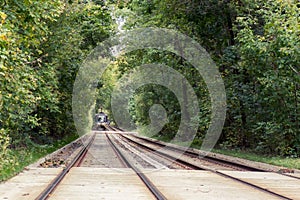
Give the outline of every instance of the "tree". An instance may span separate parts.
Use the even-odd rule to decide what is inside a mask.
[[[188,1],[166,0],[160,1],[132,0],[130,1],[120,1],[118,13],[126,19],[125,28],[130,29],[138,27],[147,27],[152,26],[168,28],[177,30],[193,38],[206,48],[218,66],[225,82],[228,101],[228,109],[226,121],[222,136],[219,141],[220,146],[228,148],[249,148],[262,153],[276,153],[282,155],[299,156],[299,150],[299,49],[299,1],[283,1],[279,0],[273,1],[226,1],[216,0],[202,1],[196,0]],[[186,62],[175,56],[165,52],[149,51],[137,51],[122,57],[123,62],[118,65],[120,72],[124,74],[135,66],[147,63],[164,63],[173,67],[185,76],[193,86],[199,97],[204,101],[200,103],[201,116],[200,129],[198,135],[200,141],[208,126],[210,119],[210,107],[208,95],[205,84],[197,77]],[[142,107],[140,110],[136,105],[132,106],[135,118],[139,123],[150,123],[147,113],[149,104],[156,102],[155,98],[150,100],[150,96],[161,95],[162,88],[150,86],[142,89],[136,95],[137,100]],[[170,103],[174,97],[167,95]],[[162,135],[167,134],[170,130],[162,131]],[[178,119],[174,120],[179,123]]]
[[[238,45],[237,46],[240,59],[236,65],[237,69],[244,78],[241,83],[243,91],[236,92],[244,102],[244,107],[243,109],[247,116],[245,124],[248,133],[247,139],[251,141],[253,147],[265,152],[270,153],[275,152],[282,155],[299,155],[299,110],[298,106],[299,102],[299,71],[298,66],[300,55],[298,49],[300,45],[299,40],[299,8],[296,2],[288,1],[270,1],[266,2],[262,2],[249,14],[243,14],[236,19],[241,28],[237,34]]]

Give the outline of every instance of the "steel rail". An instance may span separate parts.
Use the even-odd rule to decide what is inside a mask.
[[[248,182],[240,179],[221,172],[207,167],[200,167],[191,163],[187,162],[183,160],[159,151],[146,145],[140,143],[132,139],[127,137],[122,134],[117,134],[128,140],[144,148],[162,155],[176,161],[181,163],[191,168],[210,171],[224,177],[229,178],[236,181],[249,186],[258,190],[271,194],[280,198],[289,200],[290,198],[267,189]],[[177,151],[184,153],[190,156],[195,156],[199,157],[199,154],[187,149],[184,150],[179,148],[173,147],[168,146],[151,140],[146,138],[141,138],[135,135],[132,135],[132,136],[142,140],[147,141],[153,144],[155,144],[170,150]],[[210,158],[205,160],[207,161],[212,160],[215,162],[217,161],[223,163],[221,162],[231,165],[235,165],[244,169],[248,169],[250,171],[255,171],[266,172],[265,170],[259,169],[241,164],[237,163],[232,163],[229,161],[224,160],[212,157],[208,157]],[[186,152],[182,151],[187,151],[187,154]],[[286,174],[281,174],[284,175]]]
[[[169,160],[180,163],[180,164],[193,169],[198,170],[207,170],[207,168],[201,167],[195,165],[185,161],[181,159],[179,159],[175,157],[165,153],[158,151],[156,150],[158,149],[154,149],[143,144],[137,142],[121,134],[119,134],[120,136],[133,143],[145,149],[146,149],[151,152],[162,157],[168,158]]]
[[[52,193],[70,170],[73,167],[86,155],[86,153],[93,142],[95,137],[95,134],[94,134],[88,144],[81,149],[72,161],[67,167],[63,169],[61,173],[56,176],[56,177],[39,196],[34,199],[36,200],[46,200],[50,195]]]
[[[113,127],[107,124],[103,126],[106,128],[104,129],[107,129],[109,131],[115,131],[117,130]]]
[[[290,198],[285,196],[269,190],[267,189],[256,185],[240,179],[229,175],[213,169],[211,169],[207,167],[200,167],[191,163],[189,163],[183,160],[172,156],[162,152],[157,151],[157,149],[152,148],[140,143],[129,138],[121,134],[118,134],[125,138],[134,143],[140,146],[142,146],[148,149],[156,152],[165,156],[167,156],[174,159],[172,160],[175,160],[183,163],[187,163],[189,167],[194,167],[195,169],[200,168],[198,169],[206,170],[224,177],[229,178],[236,181],[249,186],[251,187],[259,190],[273,195],[283,199],[290,200],[292,199]],[[156,142],[150,141],[154,143]]]
[[[220,165],[224,164],[227,165],[232,168],[237,168],[235,167],[248,171],[259,171],[264,172],[265,170],[260,169],[242,164],[238,163],[232,163],[232,162],[217,158],[212,157],[207,155],[202,155],[198,153],[192,151],[188,149],[182,149],[174,147],[159,143],[150,139],[139,137],[135,135],[131,135],[134,137],[141,140],[146,141],[153,144],[163,147],[166,149],[167,149],[182,153],[185,155],[192,157],[195,157],[200,159],[199,156],[206,156],[201,158],[202,159],[209,162],[213,162]],[[231,167],[232,166],[234,167]]]
[[[215,171],[208,167],[200,166],[198,166],[192,163],[190,163],[184,160],[173,156],[163,152],[159,151],[157,151],[157,149],[150,147],[144,144],[142,144],[136,141],[121,134],[118,134],[122,137],[131,142],[144,148],[149,150],[150,151],[155,152],[155,153],[168,158],[172,160],[180,163],[196,170],[204,170]],[[152,143],[157,144],[154,142],[152,141]],[[157,143],[158,145],[162,145],[158,143]],[[174,149],[170,149],[168,150],[172,150]],[[181,151],[180,153],[182,153]]]
[[[221,172],[219,171],[215,171],[213,172],[221,176],[232,179],[236,181],[257,189],[264,192],[269,193],[280,198],[287,200],[293,200],[293,199],[277,193],[269,190],[266,188],[261,187],[252,183],[250,183],[241,179],[237,178]]]
[[[113,143],[109,137],[108,134],[105,134],[110,145],[120,161],[123,165],[124,166],[128,168],[130,168],[130,164],[129,166],[128,163],[126,159],[125,160],[121,153],[120,152]]]
[[[190,164],[186,162],[179,160],[174,160],[172,156],[171,158],[168,154],[162,155],[163,154],[162,152],[158,153],[157,152],[152,150],[152,149],[147,147],[146,145],[145,147],[143,147],[144,150],[148,152],[150,152],[155,155],[159,156],[159,157],[171,162],[175,163],[183,168],[188,169],[186,168],[190,169],[203,170],[205,169],[198,167],[196,169],[194,165],[190,166],[189,166]],[[135,148],[135,146],[127,142],[131,147]],[[121,137],[120,139],[124,141],[126,140],[126,137],[123,137],[123,140]]]
[[[156,199],[161,200],[165,200],[167,199],[158,189],[151,181],[147,176],[136,167],[129,162],[128,160],[115,144],[112,141],[108,135],[106,133],[106,138],[107,136],[108,140],[118,153],[121,158],[123,159],[127,166],[133,169],[133,170],[147,187],[155,197]]]
[[[242,168],[248,171],[267,172],[271,172],[275,173],[292,178],[296,179],[300,179],[300,177],[292,176],[294,175],[287,174],[280,172],[268,170],[265,170],[249,166],[239,163],[232,162],[218,158],[212,157],[208,155],[202,155],[199,153],[197,153],[189,149],[182,149],[170,146],[164,145],[166,144],[157,143],[157,142],[147,138],[139,137],[135,135],[132,135],[133,137],[161,146],[161,147],[165,147],[167,149],[173,150],[177,151],[182,152],[186,155],[195,156],[195,157],[204,156],[206,156],[201,159],[203,159],[210,162],[211,161],[222,164],[223,163],[229,165],[234,165],[238,167],[238,168]]]
[[[296,179],[300,179],[300,177],[294,176],[289,174],[281,173],[278,172],[278,174],[279,174],[292,178]]]

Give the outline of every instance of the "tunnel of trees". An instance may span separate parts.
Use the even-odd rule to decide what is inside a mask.
[[[50,144],[54,141],[76,133],[72,115],[72,92],[76,74],[83,60],[98,44],[118,32],[115,18],[122,17],[126,22],[123,29],[128,30],[139,27],[158,27],[176,30],[194,39],[206,49],[218,67],[226,87],[227,105],[227,114],[224,128],[218,143],[218,148],[229,148],[248,149],[259,153],[295,157],[300,157],[300,14],[300,2],[296,0],[204,0],[112,0],[108,1],[90,0],[45,0],[41,1],[29,0],[3,0],[0,4],[0,135],[0,170],[11,162],[10,150]],[[110,112],[110,96],[117,79],[136,66],[147,63],[165,63],[184,75],[191,84],[200,100],[199,106],[200,116],[199,128],[193,143],[200,145],[210,122],[211,106],[206,86],[200,76],[195,77],[195,72],[188,63],[172,53],[153,50],[137,50],[121,56],[113,63],[97,87],[99,94],[96,106],[103,106],[106,111]],[[139,89],[131,99],[129,108],[134,122],[140,124],[149,124],[149,108],[154,104],[160,103],[165,107],[168,117],[168,122],[157,136],[163,138],[171,138],[180,123],[180,112],[178,102],[172,93],[162,86],[148,85]]]

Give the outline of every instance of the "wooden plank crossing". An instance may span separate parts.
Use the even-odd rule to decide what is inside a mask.
[[[0,183],[0,199],[15,200],[31,200],[36,198],[47,186],[54,178],[56,176],[60,173],[62,169],[52,168],[29,168],[18,175],[7,181],[2,183]]]
[[[167,199],[178,200],[186,199],[193,200],[202,200],[200,199],[211,200],[219,199],[226,200],[252,199],[259,200],[266,200],[279,199],[278,197],[260,190],[250,187],[239,182],[226,177],[221,176],[212,172],[199,170],[178,170],[174,169],[162,170],[158,170],[144,169],[143,171],[146,175]],[[125,168],[97,168],[77,167],[71,169],[59,186],[49,198],[53,200],[82,199],[151,199],[155,199],[148,189],[131,169]],[[0,200],[5,199],[9,199],[13,200],[18,199],[35,199],[62,169],[31,168],[6,182],[0,184]],[[258,172],[221,171],[233,177],[238,178],[293,199],[300,199],[300,180],[274,173]]]
[[[122,169],[112,168],[89,168],[82,167],[78,168],[72,168],[65,178],[49,199],[52,200],[59,200],[57,199],[66,200],[80,200],[93,199],[97,200],[102,199],[114,199],[118,200],[123,199],[135,199],[139,200],[146,199],[155,199],[151,192],[147,189],[142,181],[138,177],[133,170],[126,168]]]
[[[293,177],[300,178],[300,173],[298,172],[294,173],[284,173],[286,174]]]
[[[158,188],[168,199],[177,200],[189,199],[190,200],[220,200],[218,199],[227,200],[241,200],[239,199],[248,200],[262,200],[281,199],[266,193],[262,191],[249,187],[231,179],[218,175],[212,172],[205,171],[187,170],[161,170],[154,172],[149,171],[146,174],[151,180]]]
[[[266,172],[252,172],[228,171],[222,171],[222,173],[224,173],[236,178],[238,178],[253,184],[256,185],[260,186],[268,190],[273,192],[278,193],[284,196],[293,199],[297,200],[296,199],[300,200],[300,180],[290,177],[281,175],[281,174]]]
[[[212,172],[195,170],[149,170],[142,170],[147,176],[167,199],[177,200],[188,199],[193,199],[198,200],[203,199],[208,200],[213,199],[232,200],[236,199],[263,200],[281,199],[280,198],[259,190],[247,186],[234,180],[220,176]],[[73,168],[50,199],[56,199],[54,200],[65,199],[148,199],[154,199],[152,195],[131,169],[87,168]]]

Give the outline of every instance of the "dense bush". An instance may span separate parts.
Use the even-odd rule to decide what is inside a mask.
[[[300,60],[300,33],[299,18],[300,6],[299,1],[283,1],[279,0],[271,1],[249,1],[245,0],[235,1],[209,0],[205,1],[195,0],[190,1],[172,0],[155,1],[141,0],[132,0],[119,3],[119,14],[126,18],[126,28],[157,26],[175,29],[197,40],[210,54],[218,66],[226,86],[228,111],[223,133],[219,141],[219,145],[225,148],[238,148],[249,149],[263,153],[290,156],[300,156],[300,110],[299,106],[300,100],[300,70],[299,66]],[[120,60],[119,68],[122,74],[134,67],[147,63],[164,63],[183,73],[193,86],[200,100],[200,106],[201,120],[197,137],[197,141],[202,139],[210,121],[210,104],[205,84],[201,80],[188,65],[172,55],[161,52],[154,53],[150,51],[146,52],[138,51],[133,54],[124,55]],[[133,107],[133,117],[136,123],[149,124],[148,110],[151,105],[158,102],[165,104],[172,103],[173,96],[161,88],[151,86],[140,91],[136,96],[138,104]],[[178,112],[174,109],[167,114],[175,121],[169,124],[159,133],[163,136],[168,135],[180,121],[180,117],[174,117]],[[164,102],[168,98],[168,103]]]
[[[34,146],[36,144],[48,144],[67,135],[76,134],[72,118],[71,101],[73,83],[80,64],[92,48],[109,36],[111,28],[111,19],[109,11],[103,2],[99,3],[80,1],[49,0],[39,1],[26,0],[22,1],[5,0],[0,3],[1,7],[0,16],[0,107],[0,161],[1,165],[8,161],[9,149],[15,149]]]

